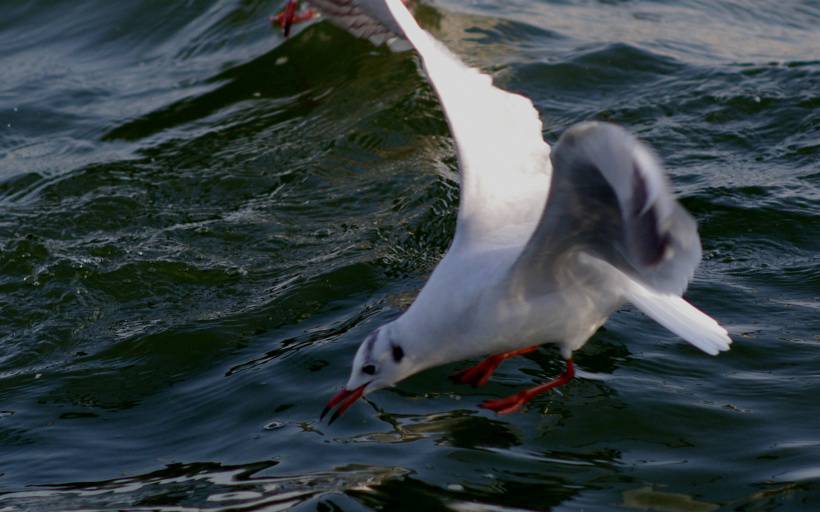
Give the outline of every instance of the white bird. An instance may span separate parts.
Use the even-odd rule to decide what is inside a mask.
[[[543,139],[541,120],[529,99],[494,87],[491,78],[465,65],[442,44],[420,28],[401,0],[320,0],[354,6],[361,11],[376,5],[385,6],[398,30],[390,31],[408,41],[420,56],[427,75],[440,100],[457,147],[461,178],[461,192],[456,231],[452,244],[411,306],[399,318],[372,331],[358,348],[347,385],[328,403],[321,417],[337,406],[331,423],[363,395],[394,384],[427,368],[487,354],[494,354],[476,366],[453,376],[458,382],[483,385],[503,359],[532,351],[540,344],[557,344],[567,364],[565,372],[556,379],[502,399],[485,401],[480,406],[503,414],[516,411],[536,395],[568,382],[574,375],[572,357],[620,305],[630,302],[654,320],[711,356],[729,349],[731,340],[723,327],[681,297],[702,255],[695,221],[673,198],[665,172],[652,152],[622,128],[602,122],[580,123],[565,132],[552,151]]]

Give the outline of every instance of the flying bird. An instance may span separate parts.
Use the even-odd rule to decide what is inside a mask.
[[[536,396],[570,381],[574,375],[573,356],[619,306],[628,303],[710,356],[729,349],[731,338],[717,322],[681,297],[702,256],[696,222],[673,197],[666,174],[654,152],[621,127],[601,122],[585,122],[568,128],[552,150],[542,137],[542,124],[531,100],[495,87],[490,77],[467,65],[419,26],[401,0],[311,0],[333,20],[362,37],[394,38],[408,42],[418,53],[427,76],[439,98],[457,148],[461,182],[456,232],[449,248],[410,307],[395,320],[377,328],[364,339],[354,357],[349,380],[324,408],[322,418],[336,407],[331,423],[365,394],[387,387],[430,367],[491,354],[479,364],[453,375],[455,381],[476,386],[486,383],[494,371],[505,359],[530,352],[544,344],[556,344],[566,362],[566,371],[554,380],[500,399],[487,400],[479,406],[503,414],[514,412]]]

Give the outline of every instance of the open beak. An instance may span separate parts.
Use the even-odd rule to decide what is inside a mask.
[[[340,404],[337,410],[331,417],[328,424],[331,424],[339,417],[355,402],[362,396],[366,387],[371,382],[368,382],[352,390],[344,388],[337,393],[328,403],[321,414],[320,419],[321,421],[329,411],[338,404]]]

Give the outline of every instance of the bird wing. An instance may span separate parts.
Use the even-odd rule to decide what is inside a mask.
[[[701,248],[695,220],[672,197],[666,176],[653,154],[624,129],[607,123],[582,123],[571,128],[561,138],[551,154],[554,167],[550,195],[538,226],[518,260],[517,271],[550,279],[549,273],[561,268],[562,259],[580,252],[600,258],[650,288],[665,292],[682,294],[701,258]]]
[[[528,98],[496,88],[489,76],[467,66],[444,46],[421,28],[400,0],[385,0],[395,20],[420,56],[430,82],[438,95],[456,144],[461,173],[461,192],[456,232],[450,252],[481,250],[498,246],[523,245],[535,228],[546,200],[551,166],[549,159],[550,148],[543,138],[540,117]]]
[[[624,129],[611,124],[590,122],[574,126],[561,137],[552,154],[553,174],[549,196],[539,224],[511,271],[511,283],[532,294],[544,293],[567,279],[616,292],[652,318],[699,348],[711,354],[727,349],[731,341],[725,330],[711,318],[680,298],[701,259],[701,246],[695,221],[674,199],[666,176],[652,152]],[[611,280],[596,278],[602,268]],[[595,261],[595,267],[577,263]]]
[[[357,37],[368,39],[376,46],[391,42],[397,38],[404,39],[404,35],[401,28],[396,22],[383,0],[310,0],[310,4],[317,8],[333,23]],[[398,50],[404,49],[403,44],[393,48]]]

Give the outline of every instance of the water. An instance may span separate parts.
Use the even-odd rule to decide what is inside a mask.
[[[493,74],[499,84],[533,98],[551,142],[571,123],[594,118],[623,123],[659,150],[684,204],[699,220],[705,256],[687,297],[729,327],[736,344],[729,353],[711,359],[626,306],[576,355],[581,377],[558,393],[541,397],[522,413],[500,418],[475,406],[553,376],[564,368],[555,349],[507,362],[488,386],[477,390],[451,384],[446,377],[464,364],[435,368],[358,404],[330,427],[317,421],[320,410],[345,377],[362,336],[407,308],[452,237],[458,197],[452,143],[440,109],[413,56],[376,49],[325,23],[311,24],[285,42],[264,21],[278,6],[266,1],[11,1],[0,22],[0,510],[462,510],[820,510],[820,170],[820,7],[817,2],[516,0],[509,2],[439,1],[419,7],[419,20],[467,61]]]

